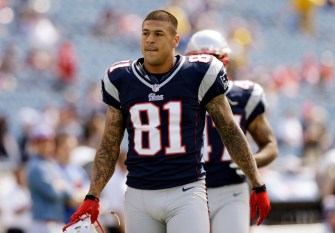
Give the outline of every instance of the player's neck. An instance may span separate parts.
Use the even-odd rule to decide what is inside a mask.
[[[143,65],[146,71],[152,74],[161,74],[168,73],[174,66],[176,62],[177,58],[176,57],[172,57],[174,58],[169,61],[165,62],[163,65],[153,66],[149,64],[144,61],[144,63]]]

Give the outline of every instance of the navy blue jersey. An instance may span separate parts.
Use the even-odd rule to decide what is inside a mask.
[[[102,81],[103,102],[121,110],[124,116],[126,129],[128,133],[129,148],[126,163],[128,170],[127,185],[134,188],[143,189],[161,189],[173,187],[196,181],[205,178],[204,164],[202,152],[203,142],[203,131],[205,123],[205,105],[213,98],[224,93],[228,88],[228,83],[222,63],[215,58],[207,55],[195,56],[178,56],[173,69],[168,73],[163,75],[158,79],[147,74],[143,67],[143,58],[133,61],[124,61],[113,64],[107,71]]]
[[[225,185],[241,183],[245,181],[245,177],[242,172],[231,165],[234,165],[227,150],[226,150],[211,118],[207,115],[205,131],[205,145],[204,152],[207,186],[210,187],[217,187]],[[263,89],[257,84],[250,81],[229,81],[229,88],[226,95],[232,109],[236,123],[240,126],[246,135],[249,124],[259,115],[265,112],[265,102]]]

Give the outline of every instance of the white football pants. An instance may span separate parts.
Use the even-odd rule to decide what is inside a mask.
[[[126,232],[129,233],[210,233],[210,228],[208,206],[206,188],[204,179],[203,180],[172,188],[157,190],[141,190],[128,187],[125,194],[125,218]]]
[[[229,185],[216,188],[208,188],[208,196],[210,213],[211,225],[211,233],[250,233],[250,219],[249,192],[249,188],[247,183],[243,183],[241,184]]]

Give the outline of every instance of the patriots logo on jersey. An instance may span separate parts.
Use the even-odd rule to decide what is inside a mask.
[[[152,87],[152,91],[156,92],[160,91],[158,90],[160,89],[158,84],[154,84]]]
[[[221,74],[220,78],[223,84],[225,90],[229,89],[228,88],[229,82],[228,84],[228,79],[226,73],[222,75]]]
[[[164,95],[157,95],[154,93],[150,93],[148,96],[148,100],[151,101],[159,101],[164,99]]]

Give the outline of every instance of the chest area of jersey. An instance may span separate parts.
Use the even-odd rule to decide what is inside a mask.
[[[191,78],[181,72],[179,75],[172,78],[168,80],[163,80],[159,83],[155,83],[150,80],[143,80],[138,79],[135,75],[127,80],[127,83],[120,88],[120,100],[121,106],[125,111],[129,110],[132,106],[140,104],[149,104],[149,105],[162,107],[169,103],[180,103],[188,105],[192,108],[199,106],[198,95],[198,88],[199,84],[195,82],[192,82]]]

